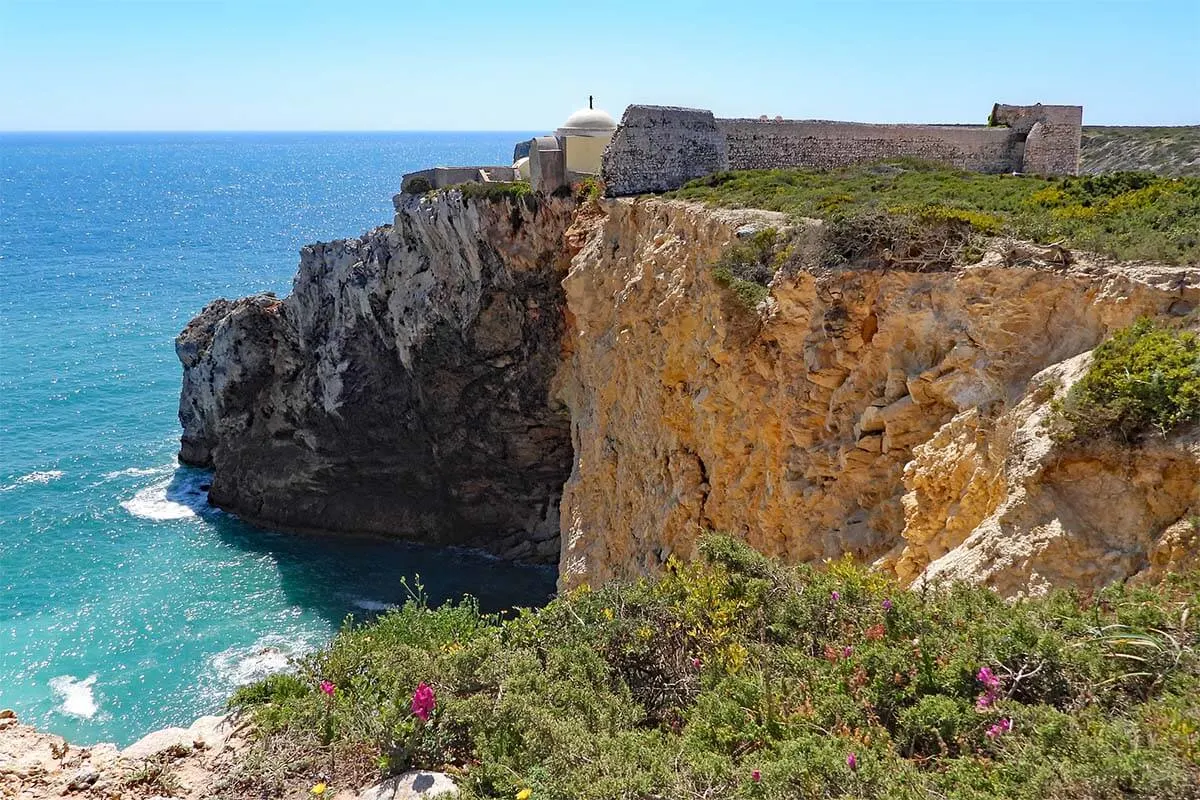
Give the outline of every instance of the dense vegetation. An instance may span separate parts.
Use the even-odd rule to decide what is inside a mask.
[[[1127,172],[1096,176],[1046,178],[961,172],[908,160],[831,171],[773,170],[722,172],[693,181],[669,196],[735,207],[758,208],[823,219],[860,236],[873,251],[892,241],[904,241],[912,230],[941,225],[957,235],[949,239],[956,247],[967,244],[961,232],[970,230],[983,235],[1006,234],[1043,243],[1062,242],[1069,246],[1128,260],[1147,259],[1173,263],[1200,262],[1200,178],[1168,178],[1146,173]],[[889,224],[900,228],[874,237],[862,235]]]
[[[817,569],[784,567],[731,540],[711,536],[694,564],[672,564],[661,579],[569,593],[544,608],[501,619],[481,615],[471,601],[431,610],[419,598],[367,625],[347,625],[328,648],[304,660],[293,675],[277,676],[239,692],[231,703],[251,713],[263,738],[230,787],[274,793],[286,782],[326,775],[333,789],[415,765],[454,772],[467,798],[1007,798],[1063,799],[1200,798],[1200,665],[1195,648],[1200,631],[1200,574],[1149,589],[1115,587],[1093,596],[1071,592],[1008,604],[986,589],[958,586],[911,592],[843,561]]]
[[[478,182],[469,182],[457,185],[453,187],[461,192],[465,200],[480,200],[494,202],[505,200],[520,200],[532,197],[532,186],[526,181],[497,181],[488,183]]]
[[[1059,438],[1067,439],[1106,436],[1127,440],[1148,431],[1164,434],[1183,423],[1200,421],[1200,341],[1193,332],[1164,329],[1146,319],[1119,331],[1095,349],[1087,373],[1070,388],[1064,400],[1055,407]]]
[[[748,308],[753,308],[770,294],[768,287],[772,277],[788,258],[787,249],[781,249],[778,230],[772,228],[764,228],[753,233],[744,240],[735,240],[712,267],[712,274],[717,283],[733,292],[740,302]]]

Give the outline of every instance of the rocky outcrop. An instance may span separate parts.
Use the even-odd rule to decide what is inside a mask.
[[[27,800],[64,797],[97,798],[159,798],[167,796],[190,800],[214,796],[214,790],[226,784],[237,760],[249,745],[245,732],[232,718],[215,716],[199,718],[190,728],[172,728],[150,734],[124,751],[109,743],[81,746],[17,722],[15,716],[0,720],[0,797],[17,797]],[[240,792],[216,792],[222,796],[239,797]]]
[[[977,264],[933,272],[821,267],[815,255],[822,225],[758,211],[717,210],[675,201],[469,200],[455,190],[398,199],[395,223],[356,239],[305,248],[292,295],[214,302],[183,331],[176,345],[184,368],[182,460],[215,467],[211,500],[253,521],[289,529],[375,533],[486,547],[507,557],[558,562],[563,587],[652,573],[671,556],[690,557],[704,529],[739,534],[761,551],[795,563],[852,556],[911,581],[957,578],[988,583],[1007,594],[1156,574],[1194,559],[1200,453],[1192,432],[1132,444],[1055,444],[1044,424],[1050,401],[1068,387],[1099,340],[1142,316],[1183,317],[1200,304],[1200,268],[1105,262],[1051,248],[997,240]],[[714,280],[711,267],[739,234],[768,226],[789,229],[797,252],[754,309]]]
[[[214,469],[210,501],[252,522],[288,530],[375,534],[482,547],[514,559],[557,560],[558,495],[570,463],[569,424],[565,409],[550,402],[548,386],[558,364],[564,316],[561,284],[572,255],[562,240],[575,206],[571,198],[471,200],[454,190],[427,197],[397,195],[395,222],[356,238],[304,247],[292,294],[283,300],[267,295],[211,303],[177,338],[176,349],[183,366],[181,461]]]
[[[817,561],[849,554],[913,580],[924,573],[991,582],[1008,593],[1068,583],[1100,584],[1186,550],[1173,527],[1194,501],[1197,454],[1190,446],[1147,444],[1135,449],[1098,445],[1073,451],[1052,448],[1032,417],[1039,371],[1086,352],[1110,332],[1144,315],[1183,313],[1200,301],[1200,269],[1062,262],[1061,254],[999,243],[978,264],[947,272],[828,270],[810,266],[776,275],[768,299],[753,312],[713,281],[708,267],[745,223],[783,225],[783,219],[754,212],[714,211],[680,203],[646,200],[610,202],[606,216],[586,221],[589,237],[564,283],[572,316],[571,353],[559,378],[560,395],[571,409],[575,460],[563,497],[562,583],[598,582],[653,571],[673,554],[688,558],[703,529],[739,534],[761,551],[792,561]]]
[[[1190,427],[1166,437],[1152,435],[1133,445],[1111,441],[1061,443],[1052,436],[1051,404],[1084,374],[1089,357],[1086,353],[1054,365],[1035,376],[1025,397],[1011,409],[992,416],[971,408],[955,416],[927,442],[916,447],[904,474],[905,543],[893,567],[905,581],[961,580],[986,583],[1008,597],[1057,586],[1098,587],[1133,576],[1149,580],[1200,563],[1200,535],[1197,524],[1200,501],[1200,431]]]
[[[126,798],[197,800],[214,797],[236,800],[256,800],[263,797],[263,787],[250,778],[254,774],[273,783],[274,797],[309,798],[317,796],[312,787],[328,780],[318,769],[309,774],[291,774],[276,763],[296,754],[270,754],[262,749],[262,740],[245,719],[227,716],[201,716],[187,728],[175,727],[154,731],[123,750],[110,743],[81,746],[20,723],[10,710],[0,711],[0,797],[33,800],[67,797],[95,800]],[[334,800],[415,800],[419,798],[453,798],[459,794],[453,778],[438,771],[412,770],[360,789],[351,785],[330,785],[319,795]]]

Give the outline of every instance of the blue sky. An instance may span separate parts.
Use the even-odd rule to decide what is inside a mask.
[[[0,130],[533,130],[553,128],[591,94],[614,115],[634,102],[710,107],[720,116],[775,116],[890,122],[984,122],[992,103],[1082,103],[1089,124],[1200,124],[1200,0],[869,2],[594,0],[324,2],[247,0],[0,0]]]

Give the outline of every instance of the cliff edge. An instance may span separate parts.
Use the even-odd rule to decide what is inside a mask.
[[[725,531],[791,563],[850,555],[911,582],[950,576],[990,585],[1007,595],[1155,574],[1195,559],[1200,451],[1191,428],[1133,443],[1056,442],[1044,422],[1052,402],[1076,380],[1096,344],[1144,315],[1185,324],[1200,301],[1200,268],[1147,262],[1129,263],[993,236],[970,258],[946,258],[935,267],[861,261],[829,266],[819,255],[828,230],[817,220],[653,198],[594,201],[513,194],[480,199],[456,189],[398,198],[395,223],[356,239],[305,248],[292,295],[214,302],[183,331],[176,345],[184,367],[182,460],[214,468],[211,501],[259,524],[287,529],[379,534],[482,547],[509,558],[558,562],[563,587],[655,572],[673,555],[690,559],[703,530]],[[746,299],[712,268],[731,247],[765,229],[787,234],[789,259]]]
[[[557,560],[558,495],[570,465],[569,420],[565,409],[549,402],[548,384],[559,363],[558,345],[566,318],[561,281],[571,261],[562,241],[575,205],[568,197],[491,202],[449,192],[426,197],[397,195],[395,222],[354,239],[305,246],[292,293],[284,300],[264,295],[211,303],[180,333],[175,346],[183,366],[181,462],[214,469],[210,501],[256,524],[287,530],[386,535],[485,548],[511,559]]]
[[[940,576],[986,583],[1009,595],[1061,585],[1098,586],[1149,570],[1166,568],[1200,552],[1190,520],[1198,507],[1199,452],[1190,430],[1132,445],[1092,442],[1057,444],[1041,421],[1086,365],[1087,352],[1115,330],[1144,317],[1184,317],[1200,302],[1200,268],[1127,264],[997,239],[975,264],[938,270],[821,268],[815,254],[801,254],[799,268],[778,270],[754,309],[716,279],[711,267],[746,227],[790,224],[784,215],[717,210],[677,201],[641,200],[609,202],[604,216],[589,220],[590,234],[565,281],[573,347],[560,377],[561,393],[572,413],[576,460],[563,494],[562,584],[597,583],[657,570],[671,555],[690,558],[704,529],[737,534],[761,552],[795,563],[851,556],[913,581]],[[820,223],[813,221],[799,242],[819,240]]]

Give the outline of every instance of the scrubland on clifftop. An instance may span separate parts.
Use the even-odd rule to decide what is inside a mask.
[[[661,577],[571,591],[544,608],[501,619],[482,615],[470,601],[430,610],[420,596],[370,625],[347,625],[329,647],[302,661],[297,671],[242,690],[231,701],[259,726],[255,755],[216,791],[270,795],[324,772],[335,789],[369,783],[378,774],[421,766],[451,772],[465,798],[863,798],[1182,799],[1200,797],[1200,614],[1200,575],[1189,571],[1150,588],[1112,587],[1101,592],[1058,592],[1009,604],[988,590],[947,584],[906,592],[891,579],[841,560],[817,567],[785,567],[731,538],[709,537],[695,563],[670,562]]]

